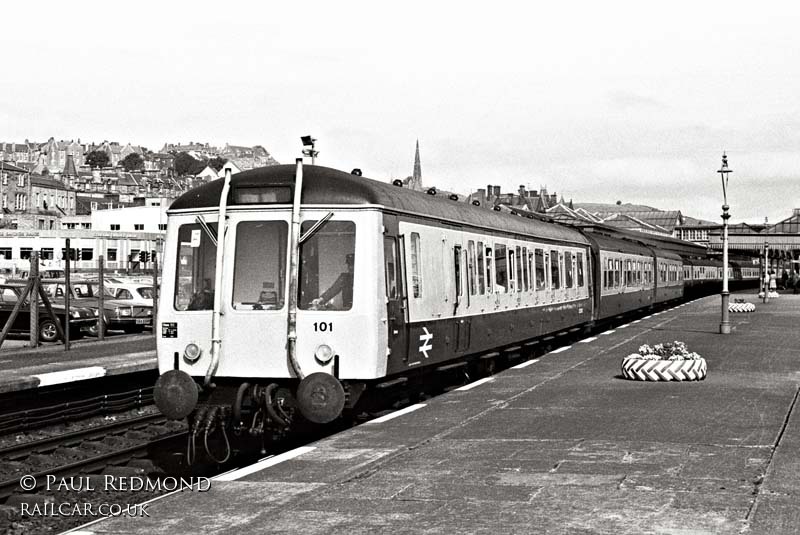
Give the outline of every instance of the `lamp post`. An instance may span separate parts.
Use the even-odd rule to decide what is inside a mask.
[[[729,309],[728,264],[728,220],[730,216],[728,212],[729,208],[727,201],[727,194],[728,174],[732,172],[728,167],[727,157],[724,151],[722,158],[722,166],[718,173],[720,173],[722,181],[723,195],[722,217],[723,221],[723,274],[721,298],[722,316],[721,315],[720,334],[730,334]]]
[[[301,136],[301,140],[304,147],[308,147],[302,150],[302,154],[305,156],[311,157],[311,162],[314,166],[316,157],[320,152],[315,150],[315,142],[318,140],[309,135],[305,136]]]
[[[763,302],[764,304],[768,303],[769,299],[769,279],[770,281],[769,272],[769,244],[765,240],[764,247],[764,259],[763,263],[764,267],[764,276],[762,277],[764,293]]]

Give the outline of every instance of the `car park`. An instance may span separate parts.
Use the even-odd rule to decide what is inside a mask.
[[[144,328],[152,326],[152,305],[136,304],[123,300],[117,299],[105,288],[103,305],[106,328],[110,330],[121,330],[127,333],[135,333],[142,332]],[[71,281],[71,299],[75,299],[77,303],[97,309],[99,305],[98,295],[99,289],[98,281]],[[42,280],[42,286],[48,294],[56,299],[63,299],[65,280]],[[95,324],[88,329],[91,335],[97,335],[97,325]]]
[[[5,326],[24,291],[26,284],[14,283],[2,283],[0,287],[0,324]],[[87,327],[96,322],[94,311],[82,306],[70,306],[69,323],[70,339],[76,339],[80,337],[82,328]],[[39,340],[46,342],[55,342],[58,338],[58,333],[55,321],[48,313],[46,307],[40,303],[39,310]],[[30,300],[27,296],[8,332],[15,334],[30,334]],[[67,325],[65,309],[63,304],[51,301],[50,305],[63,330]]]

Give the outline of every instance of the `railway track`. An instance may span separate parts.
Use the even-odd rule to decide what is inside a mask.
[[[44,487],[48,476],[59,478],[69,477],[101,471],[109,466],[120,466],[134,459],[147,457],[149,452],[166,442],[176,440],[186,435],[186,426],[176,422],[168,422],[161,414],[154,413],[138,417],[110,422],[106,425],[88,428],[65,434],[8,446],[0,448],[0,501],[20,491],[20,478],[25,475],[34,477],[36,485],[24,490],[34,492]]]

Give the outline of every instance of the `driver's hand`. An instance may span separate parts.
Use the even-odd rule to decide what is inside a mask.
[[[323,302],[324,301],[320,298],[316,298],[311,301],[311,304],[315,306],[320,306]]]

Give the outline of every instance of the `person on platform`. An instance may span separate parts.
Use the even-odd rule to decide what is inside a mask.
[[[769,279],[769,291],[772,292],[776,292],[777,290],[777,278],[775,273],[774,270],[770,272]]]

